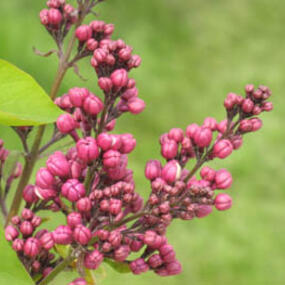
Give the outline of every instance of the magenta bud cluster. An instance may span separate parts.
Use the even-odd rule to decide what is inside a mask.
[[[45,26],[48,31],[55,35],[55,37],[61,35],[65,36],[70,29],[73,24],[77,21],[78,17],[78,12],[71,4],[67,4],[65,0],[48,0],[46,4],[47,4],[48,9],[42,9],[39,15],[41,23]]]
[[[114,25],[97,20],[87,24],[82,24],[84,16],[98,3],[94,1],[78,1],[78,10],[63,0],[47,0],[47,9],[40,11],[40,19],[59,47],[58,55],[62,61],[61,48],[65,37],[72,26],[76,27],[71,43],[77,43],[77,52],[73,58],[68,58],[66,64],[78,73],[77,61],[89,56],[91,65],[98,77],[98,85],[103,96],[97,95],[83,87],[74,87],[62,96],[55,99],[55,103],[65,112],[58,117],[51,141],[41,148],[40,153],[44,152],[52,144],[68,136],[72,138],[72,146],[66,151],[57,150],[48,156],[46,163],[37,170],[34,184],[27,185],[23,190],[23,196],[25,207],[19,216],[14,216],[5,229],[5,237],[26,267],[32,277],[41,281],[51,273],[67,257],[61,252],[70,253],[69,269],[78,271],[81,277],[72,281],[68,285],[87,285],[88,270],[97,270],[104,261],[120,266],[125,265],[135,276],[150,271],[160,276],[172,276],[182,273],[182,267],[176,256],[175,250],[166,237],[167,230],[175,219],[185,220],[200,219],[212,214],[214,209],[221,211],[231,209],[233,202],[229,190],[233,183],[232,175],[226,168],[214,169],[207,165],[214,159],[226,159],[242,146],[246,134],[260,130],[263,122],[258,116],[263,112],[270,112],[273,108],[272,102],[268,102],[271,92],[268,87],[248,85],[245,88],[245,96],[229,93],[224,102],[226,117],[222,120],[207,116],[201,125],[194,123],[190,124],[184,129],[176,127],[161,135],[159,140],[162,159],[148,160],[145,167],[145,176],[151,185],[148,200],[144,201],[136,188],[133,171],[129,166],[129,155],[136,149],[137,141],[131,133],[120,134],[113,132],[117,119],[125,113],[140,114],[145,108],[145,102],[140,98],[135,79],[131,78],[129,72],[141,65],[141,58],[133,52],[133,48],[120,39],[112,40]],[[61,213],[64,217],[52,231],[40,228],[44,220],[36,214],[40,211],[47,211],[48,217],[54,212]],[[16,163],[6,183],[6,190],[10,187],[13,180],[21,176],[23,171],[20,163]],[[0,139],[0,173],[9,154]],[[31,128],[23,127],[17,129],[24,136],[30,132]],[[188,169],[187,162],[191,162],[192,168]]]

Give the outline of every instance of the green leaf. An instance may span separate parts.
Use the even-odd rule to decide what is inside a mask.
[[[131,271],[128,264],[120,262],[116,262],[110,259],[105,258],[104,261],[106,263],[110,266],[116,271],[120,273],[130,273]]]
[[[45,124],[54,122],[59,115],[63,113],[52,101],[39,84],[29,75],[15,66],[1,59],[0,60],[0,124],[11,126],[29,126]]]
[[[1,225],[0,226],[0,261],[1,259],[0,266],[0,284],[9,284],[26,285],[30,285],[34,284],[34,283],[19,260],[16,254],[9,245],[6,241],[4,237],[4,232]]]
[[[100,267],[95,270],[91,270],[85,269],[85,280],[87,281],[88,285],[99,285],[106,277],[106,271],[104,267],[104,266],[101,265]]]
[[[66,258],[69,256],[71,247],[70,245],[60,245],[58,244],[54,246],[54,247],[56,251],[61,257],[65,259]]]

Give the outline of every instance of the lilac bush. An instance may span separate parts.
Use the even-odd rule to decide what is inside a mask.
[[[112,39],[114,25],[97,20],[83,24],[85,18],[101,0],[78,0],[76,8],[62,0],[48,0],[46,9],[40,11],[40,20],[58,47],[59,67],[50,96],[64,113],[58,117],[52,137],[49,142],[41,143],[45,126],[39,127],[32,149],[28,145],[27,140],[33,127],[13,127],[21,139],[28,158],[23,168],[18,162],[6,183],[5,195],[1,196],[1,209],[7,220],[5,236],[23,264],[36,283],[41,285],[48,284],[65,268],[78,272],[79,277],[68,285],[79,285],[94,284],[87,272],[98,269],[104,261],[120,270],[128,270],[137,275],[149,271],[162,276],[170,276],[182,273],[182,267],[166,237],[167,229],[175,219],[189,220],[208,216],[213,210],[224,211],[232,207],[232,197],[220,191],[230,189],[233,179],[228,169],[213,169],[208,164],[215,159],[226,159],[236,150],[240,149],[246,134],[258,131],[262,126],[261,113],[274,109],[269,99],[271,92],[266,86],[255,87],[249,84],[245,88],[245,96],[229,93],[224,102],[226,113],[225,119],[218,123],[214,117],[207,117],[201,125],[193,123],[188,125],[186,129],[174,128],[161,135],[160,140],[162,160],[149,160],[145,167],[145,177],[150,181],[150,193],[146,202],[136,191],[133,172],[128,166],[128,155],[136,148],[136,140],[131,133],[121,134],[114,132],[116,122],[124,113],[139,114],[145,109],[145,102],[139,98],[135,79],[130,77],[131,70],[140,67],[141,58],[133,53],[133,48],[120,39]],[[60,84],[68,69],[73,68],[80,77],[77,62],[86,58],[98,77],[98,85],[103,92],[98,96],[86,88],[71,87],[66,94],[56,98]],[[51,145],[69,136],[74,145],[65,153],[59,150],[48,156],[45,166],[37,170],[34,184],[28,184],[36,161]],[[53,219],[52,212],[61,213],[65,218],[65,223],[50,231],[41,227],[44,221],[39,215],[46,210]],[[5,200],[14,180],[21,178],[8,216]],[[1,171],[9,154],[0,140]],[[74,28],[66,50],[64,48],[66,36]],[[24,209],[18,214],[20,204],[19,193],[25,203]],[[189,161],[194,165],[191,169],[186,168]],[[59,248],[64,248],[65,254],[60,253]],[[77,51],[72,56],[75,45]]]

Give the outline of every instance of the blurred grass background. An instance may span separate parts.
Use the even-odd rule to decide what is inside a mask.
[[[150,273],[141,276],[119,275],[107,269],[108,276],[103,283],[107,285],[116,284],[144,285],[153,282],[158,285],[193,284],[197,285],[218,284],[244,285],[251,284],[285,284],[285,180],[284,176],[285,148],[284,126],[285,122],[284,99],[285,49],[284,18],[285,2],[281,0],[203,0],[157,0],[153,1],[137,0],[110,0],[100,6],[100,19],[116,24],[116,36],[125,39],[143,59],[143,66],[131,74],[136,78],[141,96],[147,103],[147,110],[139,116],[126,115],[118,122],[117,132],[131,132],[136,136],[138,143],[136,151],[130,156],[130,165],[135,171],[137,187],[142,195],[148,195],[149,186],[144,177],[144,163],[151,158],[159,158],[158,136],[176,126],[185,127],[192,122],[202,123],[205,116],[214,116],[220,120],[224,118],[223,99],[228,92],[242,93],[245,83],[264,84],[273,89],[274,112],[264,115],[264,127],[260,132],[246,137],[244,147],[225,161],[215,163],[214,167],[226,167],[233,173],[234,183],[230,192],[234,199],[234,207],[230,211],[223,213],[216,211],[205,219],[188,222],[175,222],[167,235],[177,251],[177,255],[185,270],[180,276],[162,278]],[[56,59],[53,55],[48,59],[37,57],[32,53],[32,45],[45,52],[55,46],[40,24],[37,16],[45,1],[21,0],[0,2],[0,57],[10,61],[34,76],[48,92],[56,69]],[[83,83],[70,71],[62,86],[61,93],[76,85],[85,86],[99,93],[94,74],[87,61],[81,67],[81,73],[90,80]],[[19,142],[8,128],[0,127],[0,135],[11,149],[19,149]],[[52,283],[56,285],[65,284],[71,279],[70,273]]]

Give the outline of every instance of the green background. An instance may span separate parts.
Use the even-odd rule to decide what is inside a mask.
[[[100,19],[116,23],[115,35],[126,40],[143,59],[142,67],[131,74],[137,79],[140,95],[147,103],[147,110],[139,116],[125,115],[118,124],[117,132],[133,132],[138,142],[136,151],[130,156],[130,166],[134,169],[138,192],[146,196],[150,188],[144,177],[144,163],[151,158],[159,158],[158,136],[173,127],[184,127],[193,122],[202,123],[205,116],[213,116],[220,120],[224,119],[223,100],[228,92],[242,93],[245,83],[266,84],[273,90],[274,113],[264,114],[264,127],[260,132],[247,136],[243,148],[228,159],[212,164],[216,167],[226,167],[233,173],[234,183],[230,192],[234,200],[234,208],[224,213],[215,211],[212,215],[204,219],[187,222],[176,221],[171,227],[168,234],[169,239],[176,249],[178,258],[182,262],[184,270],[180,276],[162,278],[150,273],[141,276],[119,275],[107,269],[107,277],[102,284],[122,284],[141,285],[153,283],[160,285],[193,284],[197,285],[236,284],[285,284],[285,184],[284,167],[285,157],[284,136],[285,113],[284,109],[285,57],[285,2],[281,0],[134,0],[109,0],[100,7]],[[56,69],[56,56],[46,59],[35,56],[32,51],[32,45],[45,52],[54,47],[53,43],[38,20],[38,13],[44,6],[44,1],[26,0],[13,0],[0,2],[0,57],[10,61],[34,76],[48,92]],[[61,88],[62,94],[75,85],[86,86],[99,93],[94,72],[86,62],[80,66],[82,74],[88,78],[88,82],[82,82],[70,71]],[[19,148],[19,143],[11,131],[1,126],[0,133],[11,150]],[[66,284],[71,278],[69,273],[52,284]]]

